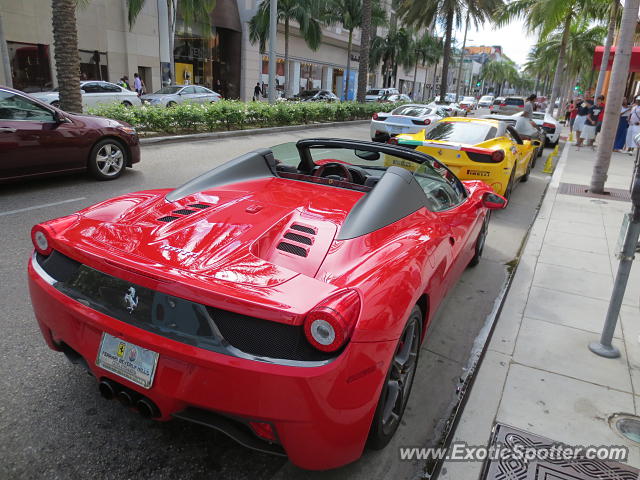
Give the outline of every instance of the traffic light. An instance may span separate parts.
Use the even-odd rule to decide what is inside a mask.
[[[476,84],[477,87],[481,86],[482,81],[481,83],[481,81],[477,81]]]

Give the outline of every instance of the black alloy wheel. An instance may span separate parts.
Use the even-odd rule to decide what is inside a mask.
[[[387,374],[372,423],[368,440],[368,446],[373,449],[382,449],[387,445],[400,425],[410,394],[417,367],[419,354],[423,316],[420,308],[416,305],[411,312],[400,337]]]

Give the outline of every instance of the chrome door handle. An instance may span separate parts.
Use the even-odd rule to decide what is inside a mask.
[[[16,128],[6,127],[0,127],[0,133],[14,133],[18,130]]]

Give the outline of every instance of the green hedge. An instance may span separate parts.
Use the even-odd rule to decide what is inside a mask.
[[[188,133],[261,127],[293,125],[321,122],[331,122],[371,118],[374,112],[389,111],[399,104],[360,103],[354,102],[327,103],[319,102],[279,102],[273,105],[263,102],[244,102],[233,100],[222,100],[215,103],[202,105],[194,104],[184,104],[169,108],[156,106],[126,107],[120,104],[106,105],[91,109],[88,113],[127,122],[142,132],[173,133]]]

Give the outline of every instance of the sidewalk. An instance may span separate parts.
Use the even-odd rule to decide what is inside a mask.
[[[493,425],[498,422],[527,432],[571,445],[625,445],[630,447],[628,465],[640,469],[640,447],[616,434],[609,426],[609,418],[616,413],[640,414],[640,332],[640,258],[636,256],[614,340],[621,353],[619,359],[607,359],[596,356],[588,350],[587,344],[598,339],[604,322],[618,261],[614,255],[623,215],[630,211],[630,202],[564,194],[569,184],[589,185],[596,152],[567,144],[559,160],[548,191],[532,229],[511,287],[453,438],[471,445],[488,445]],[[614,152],[606,187],[628,190],[635,157]],[[444,462],[438,477],[443,480],[472,480],[480,478],[483,462]]]

